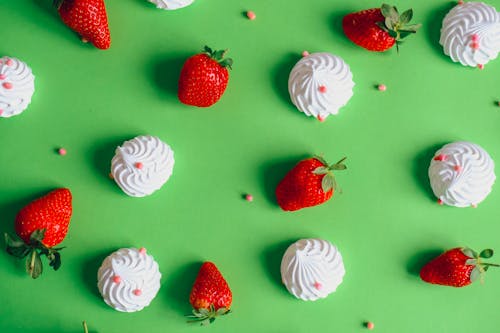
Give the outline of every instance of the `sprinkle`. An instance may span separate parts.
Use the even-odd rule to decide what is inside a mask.
[[[478,64],[477,67],[481,70],[485,69],[484,68],[484,64]]]
[[[472,42],[471,45],[470,45],[473,50],[477,50],[481,47],[480,46],[478,42]]]
[[[137,162],[136,164],[135,162],[135,167],[138,169],[142,169],[143,167],[143,163],[139,162]]]
[[[456,172],[461,172],[462,171],[462,167],[460,165],[456,165],[455,164],[454,169]]]
[[[114,276],[113,277],[113,282],[117,284],[121,283],[121,277],[117,275],[116,275]]]
[[[382,84],[379,84],[377,87],[378,90],[381,91],[386,91],[387,89],[386,85]]]
[[[477,208],[478,207],[477,204],[471,204],[472,209],[473,208]]]
[[[306,57],[310,55],[311,54],[307,51],[305,49],[302,53],[302,57]]]
[[[0,74],[0,80],[2,80],[6,79],[7,75],[6,77],[6,74]]]
[[[443,200],[442,199],[438,199],[437,202],[439,205],[443,205]]]
[[[58,154],[62,156],[65,156],[67,153],[66,149],[63,148],[59,148],[58,150]]]
[[[323,286],[322,285],[320,282],[315,282],[314,284],[314,288],[318,290],[321,290]]]
[[[6,60],[5,64],[8,66],[12,66],[13,64],[13,60],[9,58],[9,59]]]
[[[5,89],[12,89],[13,87],[12,83],[8,82],[5,82],[2,84]]]
[[[0,117],[3,113],[3,109],[0,109]]]
[[[318,115],[317,118],[320,122],[324,122],[326,118],[327,117],[324,117],[320,115]]]
[[[81,41],[84,43],[88,43],[89,42],[88,39],[87,39],[83,37],[82,36]]]
[[[367,322],[366,324],[366,328],[369,330],[373,330],[375,326],[373,322]]]
[[[137,296],[141,296],[142,292],[140,289],[135,289],[133,292],[134,295]]]
[[[327,91],[327,87],[323,85],[319,86],[319,91],[322,93],[326,93]]]
[[[245,200],[249,202],[252,202],[253,200],[253,196],[250,194],[246,194],[245,196]]]
[[[256,14],[252,11],[248,11],[247,10],[246,15],[249,20],[253,20],[256,19]]]
[[[108,176],[110,179],[114,179],[114,177],[112,173],[110,172],[108,175]]]
[[[446,161],[447,157],[447,155],[443,154],[439,154],[438,156],[434,157],[434,160],[437,161]]]
[[[146,248],[142,247],[139,249],[139,253],[143,255],[146,254],[147,251]]]
[[[474,34],[471,36],[471,40],[475,42],[479,41],[479,36],[478,34]]]

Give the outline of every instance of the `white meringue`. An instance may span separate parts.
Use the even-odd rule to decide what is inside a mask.
[[[188,6],[194,2],[194,0],[147,0],[150,2],[154,4],[160,9],[170,10],[174,10],[182,8]]]
[[[111,172],[115,181],[119,186],[127,195],[135,197],[141,197],[149,195],[163,186],[172,174],[175,161],[173,150],[165,143],[155,136],[139,136],[131,140],[124,142],[122,146],[117,147],[116,151],[111,163]]]
[[[345,274],[345,270],[341,254],[336,247],[326,240],[318,239],[302,239],[289,246],[284,255],[281,264],[281,272],[282,280],[289,292],[299,299],[314,301],[318,299],[327,297],[330,293],[334,292],[341,283]]]
[[[480,203],[487,197],[491,190],[496,178],[494,171],[494,163],[488,153],[478,145],[468,142],[455,142],[446,145],[437,151],[433,159],[430,164],[429,171],[430,184],[435,195],[444,204],[457,207],[463,207],[474,206]]]
[[[105,302],[116,310],[123,312],[134,312],[139,311],[150,304],[157,294],[160,288],[160,283],[161,275],[158,264],[151,255],[147,254],[145,249],[123,248],[106,257],[98,271],[98,288]]]
[[[25,63],[18,59],[10,57],[2,57],[0,60],[0,117],[4,117],[6,118],[20,114],[26,109],[31,102],[31,99],[35,89],[34,84],[34,80],[35,78],[30,67]]]
[[[352,79],[352,74],[348,65],[340,57],[327,53],[314,53],[300,59],[292,69],[289,77],[288,86],[290,97],[294,105],[302,112],[308,116],[312,116],[322,120],[332,114],[334,115],[338,114],[340,108],[347,104],[353,94],[354,83]]]
[[[481,2],[467,2],[456,6],[445,16],[441,30],[440,44],[443,46],[444,53],[449,56],[455,62],[459,62],[465,66],[473,66],[484,65],[497,57],[500,50],[500,15],[494,7]]]

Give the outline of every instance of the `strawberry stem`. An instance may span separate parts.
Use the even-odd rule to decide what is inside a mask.
[[[214,50],[207,46],[204,46],[204,48],[203,52],[210,56],[213,60],[217,61],[223,68],[227,67],[230,69],[232,69],[233,60],[230,58],[224,59],[228,50],[227,49],[223,50]]]
[[[88,328],[86,322],[87,321],[83,321],[82,325],[83,324],[84,333],[88,333]]]

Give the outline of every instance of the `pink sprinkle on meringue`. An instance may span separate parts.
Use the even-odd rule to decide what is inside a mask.
[[[327,118],[320,115],[318,115],[317,118],[320,122],[324,122],[326,119]]]
[[[474,34],[471,36],[471,40],[475,42],[479,41],[479,36],[478,34]]]
[[[11,89],[13,88],[13,84],[9,82],[5,82],[2,84],[5,89]]]
[[[135,163],[135,168],[140,169],[144,168],[143,167],[143,163],[139,162]]]
[[[146,254],[147,251],[146,248],[142,247],[139,249],[139,253],[143,255]]]
[[[484,64],[478,64],[477,67],[481,70],[485,69],[484,68]]]
[[[439,205],[443,205],[443,200],[442,199],[438,199],[437,202]]]
[[[6,79],[7,75],[6,77],[6,74],[0,74],[0,80],[2,80]]]
[[[322,285],[320,282],[315,282],[314,284],[314,288],[318,290],[321,290],[323,286]]]
[[[434,158],[435,161],[446,161],[447,157],[448,156],[444,154],[440,154],[435,157]]]
[[[303,56],[301,57],[306,57],[310,55],[310,53],[308,51],[304,50],[301,55]]]
[[[386,85],[382,84],[379,84],[377,87],[378,90],[381,91],[386,91],[387,89]]]
[[[472,42],[470,46],[473,50],[478,50],[480,47],[479,43],[477,42]]]
[[[255,20],[256,18],[256,14],[252,11],[247,11],[246,15],[249,20]]]
[[[327,87],[323,85],[322,85],[318,87],[319,91],[319,92],[324,93],[328,92],[327,91]]]
[[[456,172],[461,172],[462,171],[462,167],[460,165],[456,165],[455,164],[454,169]]]
[[[135,289],[133,292],[134,295],[137,296],[141,296],[142,292],[140,289]]]
[[[9,59],[6,60],[5,64],[8,66],[12,66],[13,64],[13,60],[9,58]]]
[[[0,109],[0,117],[3,113],[3,109]]]
[[[113,277],[113,282],[117,284],[121,283],[121,277],[117,275],[116,275],[114,276]]]

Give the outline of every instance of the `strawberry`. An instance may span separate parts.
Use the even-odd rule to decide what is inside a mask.
[[[449,250],[427,263],[420,271],[420,276],[422,280],[429,283],[455,287],[463,287],[470,284],[479,278],[482,281],[484,274],[490,266],[500,267],[499,265],[481,262],[483,258],[486,259],[493,256],[493,250],[489,249],[483,250],[479,254],[468,248],[454,248]]]
[[[222,96],[228,84],[229,74],[226,67],[231,68],[233,62],[231,58],[224,59],[227,50],[214,51],[206,45],[203,53],[195,55],[187,59],[182,68],[179,80],[178,91],[178,98],[184,104],[201,107],[208,107],[216,103]]]
[[[344,164],[345,158],[334,164],[329,166],[327,162],[320,157],[315,157],[300,161],[293,169],[289,171],[277,186],[275,191],[278,204],[284,211],[293,211],[308,207],[315,206],[324,203],[332,197],[336,187],[335,179],[332,170],[342,170],[346,169],[346,165]]]
[[[96,47],[100,49],[108,49],[111,43],[109,27],[104,0],[54,0],[54,3],[57,8],[62,21],[70,28],[79,34],[84,42],[89,41]]]
[[[27,271],[33,278],[37,278],[42,272],[43,268],[40,256],[45,255],[49,259],[49,263],[55,271],[60,267],[61,263],[60,253],[58,252],[62,248],[53,248],[63,241],[67,233],[72,213],[72,196],[70,190],[65,188],[61,188],[53,191],[44,196],[33,201],[20,210],[15,219],[15,229],[16,233],[22,240],[14,240],[7,233],[5,236],[7,247],[7,252],[15,257],[22,258],[27,257],[26,266]]]
[[[191,291],[190,298],[190,302],[193,308],[192,322],[200,322],[203,326],[211,323],[219,316],[229,314],[232,301],[232,293],[226,281],[214,263],[210,262],[204,262],[199,271]]]
[[[395,45],[399,50],[399,45],[405,37],[417,31],[421,26],[421,24],[409,24],[413,16],[412,8],[399,15],[396,7],[384,4],[379,8],[373,8],[349,14],[343,18],[342,24],[345,35],[356,44],[368,50],[373,51],[382,52],[387,50]]]

